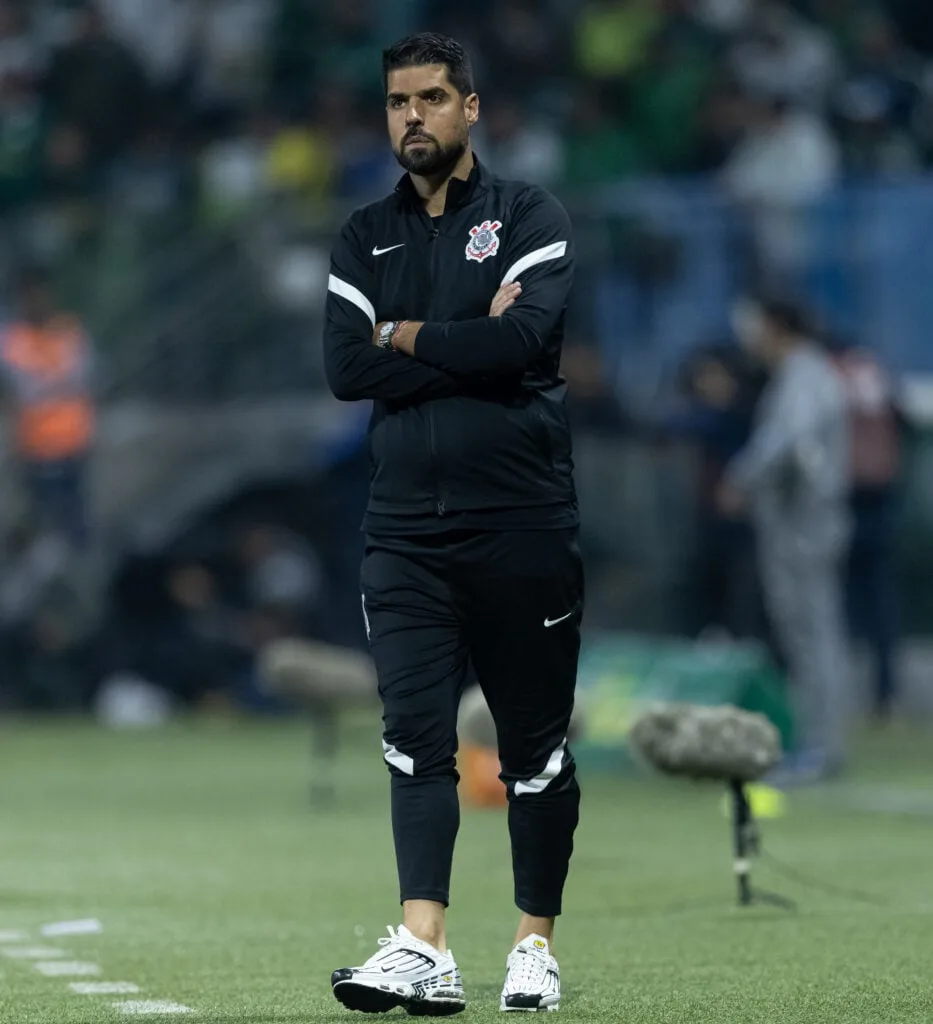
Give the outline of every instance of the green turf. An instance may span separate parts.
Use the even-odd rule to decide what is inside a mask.
[[[308,739],[299,724],[187,725],[152,734],[109,734],[80,723],[0,726],[0,929],[26,929],[34,941],[102,965],[100,980],[136,982],[140,996],[73,996],[65,980],[41,976],[29,963],[0,957],[0,1023],[71,1024],[121,1019],[109,1005],[116,999],[167,999],[194,1007],[198,1018],[152,1017],[265,1024],[353,1020],[329,995],[329,971],[368,956],[384,926],[399,917],[386,804],[387,785],[374,722],[358,721],[344,728],[339,810],[315,811],[308,805]],[[836,885],[871,890],[884,905],[863,904],[779,878],[763,864],[755,869],[759,882],[800,900],[799,912],[734,908],[728,833],[717,791],[662,780],[585,778],[583,817],[557,944],[564,980],[563,1019],[638,1024],[798,1024],[907,1024],[933,1021],[933,817],[873,815],[846,808],[833,786],[792,797],[786,818],[765,824],[765,845],[781,860]],[[449,935],[469,989],[465,1021],[495,1020],[504,961],[513,926],[505,817],[495,811],[465,813],[456,865]],[[874,783],[923,788],[931,762],[929,735],[904,733],[863,743],[859,776]],[[44,922],[99,917],[103,933],[42,941],[38,930]]]

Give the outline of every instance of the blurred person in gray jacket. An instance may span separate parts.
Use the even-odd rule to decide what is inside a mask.
[[[717,498],[723,513],[735,514],[748,505],[754,525],[767,609],[788,668],[798,708],[798,749],[788,756],[778,775],[787,783],[815,780],[840,769],[845,751],[846,717],[851,675],[843,605],[843,572],[851,531],[848,506],[850,442],[846,398],[840,377],[808,328],[804,311],[783,299],[759,298],[738,303],[733,321],[741,343],[771,370],[771,379],[760,401],[750,441],[728,464]]]

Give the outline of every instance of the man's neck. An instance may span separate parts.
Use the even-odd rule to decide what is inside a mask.
[[[424,203],[425,209],[429,216],[433,217],[443,215],[446,205],[447,193],[450,180],[456,178],[464,181],[468,179],[474,165],[474,159],[471,147],[467,146],[466,150],[451,171],[439,176],[423,176],[410,174],[412,184]]]
[[[811,343],[808,339],[801,337],[794,337],[784,341],[775,359],[775,369],[779,369],[785,365],[787,361],[799,353],[811,347]]]

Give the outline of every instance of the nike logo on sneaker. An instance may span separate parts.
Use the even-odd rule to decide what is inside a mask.
[[[406,243],[401,243],[385,248],[374,247],[372,251],[372,256],[378,256],[404,246]]]
[[[553,619],[546,618],[543,623],[545,628],[550,628],[557,624],[570,618],[573,614],[572,611],[563,616]]]

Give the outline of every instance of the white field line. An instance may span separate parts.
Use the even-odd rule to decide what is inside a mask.
[[[47,977],[89,976],[101,974],[100,966],[95,963],[78,961],[64,961],[54,960],[52,961],[41,961],[34,964],[35,969]]]
[[[38,960],[50,959],[66,955],[64,951],[54,947],[29,947],[7,946],[0,949],[0,955],[13,959]]]
[[[56,937],[73,935],[94,934],[102,932],[102,925],[98,919],[81,919],[79,920],[57,922],[45,925],[41,929],[41,934],[45,937]]]
[[[92,961],[67,960],[68,952],[57,947],[16,945],[28,941],[28,933],[18,930],[0,930],[0,956],[33,962],[33,967],[44,976],[52,978],[91,977],[102,974],[100,966]],[[111,1003],[112,1007],[121,1014],[137,1016],[148,1015],[184,1014],[196,1012],[193,1008],[170,1000],[149,1000],[139,999]],[[132,995],[140,993],[140,987],[134,983],[122,981],[72,981],[67,984],[73,994],[87,996],[120,995]],[[101,922],[96,917],[54,922],[41,926],[41,936],[48,938],[67,936],[98,934],[104,930]]]
[[[166,1000],[145,1000],[139,1001],[116,1002],[112,1004],[117,1011],[126,1015],[145,1015],[189,1013],[194,1012],[192,1008]]]
[[[101,995],[134,994],[139,993],[140,989],[136,984],[128,982],[71,982],[68,987],[77,995]]]

